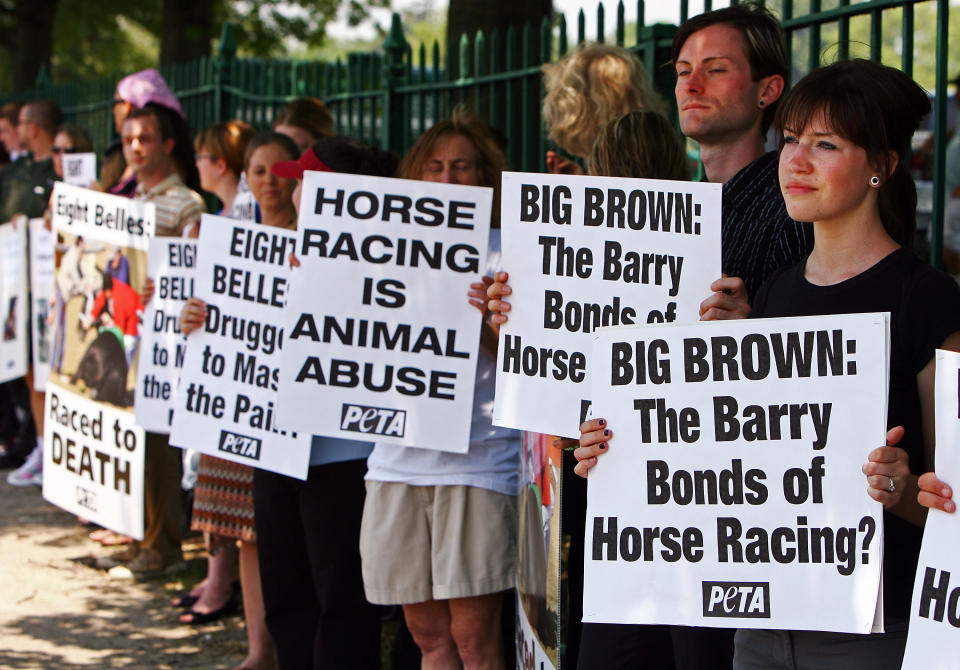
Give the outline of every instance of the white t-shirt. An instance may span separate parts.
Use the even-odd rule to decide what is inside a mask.
[[[492,425],[495,384],[496,362],[493,356],[481,348],[478,359],[469,448],[465,454],[376,443],[368,461],[367,480],[404,483],[412,485],[460,485],[473,486],[511,495],[517,495],[521,441],[520,431]],[[492,274],[501,269],[500,229],[491,229],[486,274]]]

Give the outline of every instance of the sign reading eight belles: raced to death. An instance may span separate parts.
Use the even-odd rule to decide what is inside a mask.
[[[590,352],[592,333],[597,327],[697,321],[700,302],[709,295],[709,284],[720,277],[720,236],[721,184],[517,173],[504,173],[502,194],[503,266],[509,273],[511,287],[509,321],[501,328],[494,415],[496,425],[573,437],[589,406],[591,369]]]
[[[584,621],[834,631],[868,634],[877,625],[883,541],[881,505],[868,496],[861,468],[871,450],[885,443],[888,314],[856,314],[779,319],[756,319],[629,329],[606,329],[595,336],[594,416],[607,419],[612,435],[608,450],[589,473],[586,530]]]
[[[328,436],[377,441],[463,453],[468,447],[481,320],[481,313],[469,304],[467,292],[486,264],[492,192],[489,188],[307,171],[304,176],[296,252],[302,266],[293,271],[279,388],[282,424]]]

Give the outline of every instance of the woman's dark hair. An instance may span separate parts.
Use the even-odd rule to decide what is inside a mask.
[[[339,136],[320,138],[312,147],[313,153],[330,168],[336,172],[341,173],[387,177],[395,176],[399,160],[395,154],[373,147],[355,139]]]
[[[248,142],[244,158],[244,168],[246,169],[249,165],[250,158],[257,149],[266,145],[276,144],[282,147],[290,156],[289,160],[295,160],[299,158],[300,154],[300,150],[290,137],[274,131],[263,131],[256,135]]]
[[[194,148],[199,154],[203,151],[225,161],[227,168],[237,177],[244,169],[247,144],[256,134],[256,130],[244,121],[236,120],[231,121],[215,123],[198,132],[194,140]]]
[[[64,133],[69,137],[72,144],[74,152],[81,153],[93,151],[93,144],[89,134],[86,130],[76,125],[68,124],[64,124],[58,129],[57,134]]]
[[[672,125],[663,114],[646,111],[633,111],[610,120],[600,129],[589,156],[587,165],[590,175],[657,179],[688,180],[691,174],[681,139]]]
[[[274,129],[279,125],[295,126],[304,130],[317,139],[334,134],[334,121],[326,105],[321,101],[314,98],[305,97],[296,99],[288,103],[278,111],[273,121]]]
[[[910,171],[909,155],[911,138],[931,106],[925,91],[909,77],[897,69],[867,60],[856,59],[840,62],[815,70],[799,81],[782,101],[774,122],[782,149],[784,130],[798,134],[803,132],[807,124],[819,118],[834,132],[866,151],[868,160],[877,168],[882,183],[879,188],[878,207],[885,230],[901,246],[912,247],[916,223],[917,192]]]

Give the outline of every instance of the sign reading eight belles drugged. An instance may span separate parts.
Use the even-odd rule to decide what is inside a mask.
[[[612,434],[608,450],[589,473],[585,552],[584,621],[809,630],[867,633],[878,627],[883,536],[881,505],[868,496],[861,468],[871,450],[885,442],[888,314],[855,314],[777,319],[756,319],[640,328],[604,329],[595,338],[594,415],[606,419]]]
[[[709,295],[709,284],[720,277],[720,234],[721,184],[516,173],[504,173],[502,194],[503,266],[509,273],[511,312],[500,333],[494,424],[515,428],[574,437],[590,403],[591,334],[596,327],[697,321],[701,301]]]
[[[305,172],[296,251],[302,266],[294,271],[286,319],[287,340],[284,347],[279,396],[283,424],[328,436],[377,441],[463,453],[468,447],[481,320],[481,313],[469,304],[467,292],[486,264],[492,192],[489,188],[340,174]]]
[[[202,216],[194,278],[195,296],[207,303],[207,318],[203,326],[187,336],[187,347],[176,397],[170,444],[232,461],[306,480],[309,461],[311,432],[298,433],[277,422],[277,387],[280,352],[284,337],[282,315],[286,304],[289,272],[288,259],[293,249],[295,231],[207,215]]]

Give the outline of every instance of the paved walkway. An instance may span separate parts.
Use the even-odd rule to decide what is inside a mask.
[[[87,538],[88,530],[78,525],[74,517],[43,501],[39,487],[20,489],[6,484],[6,471],[0,471],[0,638],[0,669],[157,668],[192,668],[215,669],[233,668],[245,657],[245,633],[239,616],[195,628],[179,625],[169,599],[182,587],[181,579],[195,580],[203,571],[196,544],[189,546],[190,572],[142,583],[108,577],[105,572],[92,567],[94,558],[109,552]]]

